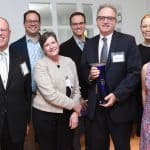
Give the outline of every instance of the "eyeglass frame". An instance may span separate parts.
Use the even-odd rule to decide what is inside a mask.
[[[142,27],[144,29],[149,27],[150,29],[150,25],[141,25],[141,29]]]
[[[5,33],[9,31],[9,29],[8,28],[2,29],[4,28],[0,28],[0,31],[3,33]]]
[[[97,20],[101,21],[105,21],[106,18],[109,22],[113,22],[113,21],[118,19],[116,17],[108,16],[97,16]]]
[[[38,20],[25,20],[25,23],[30,24],[34,23],[35,24],[39,24],[41,22]]]
[[[80,26],[85,25],[85,22],[81,22],[77,23],[71,23],[71,26],[78,26],[79,25]]]

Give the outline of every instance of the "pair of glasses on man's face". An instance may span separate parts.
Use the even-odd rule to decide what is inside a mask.
[[[72,26],[81,26],[85,24],[84,22],[81,22],[77,23],[71,23]]]
[[[4,29],[5,28],[0,28],[0,32],[5,33],[9,31],[9,29],[8,28]]]
[[[97,20],[103,21],[107,20],[107,21],[111,22],[117,19],[115,18],[117,17],[107,16],[99,16],[98,15]]]
[[[39,24],[41,22],[38,20],[26,20],[25,22],[29,24]]]

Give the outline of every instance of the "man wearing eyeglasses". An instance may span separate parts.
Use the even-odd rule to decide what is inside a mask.
[[[43,57],[43,52],[38,41],[40,36],[40,32],[41,19],[40,15],[37,11],[33,10],[30,10],[24,13],[24,24],[25,34],[22,38],[11,44],[11,48],[13,49],[17,49],[20,53],[26,56],[28,67],[30,68],[32,75],[31,74],[31,79],[32,93],[35,94],[36,88],[35,82],[33,78],[33,70],[34,66],[38,59],[41,59],[39,58]]]
[[[40,34],[41,18],[40,14],[37,11],[33,10],[29,10],[25,12],[24,15],[23,24],[24,22],[25,35],[23,37],[11,44],[11,49],[19,50],[17,51],[21,54],[19,55],[24,55],[26,59],[28,67],[31,72],[31,83],[32,95],[34,98],[36,91],[36,85],[33,76],[33,69],[35,64],[39,59],[43,57],[44,54],[41,48],[38,39],[39,41]]]
[[[30,72],[28,69],[25,58],[24,56],[20,55],[17,50],[13,49],[13,50],[9,48],[9,41],[11,33],[10,27],[8,21],[4,18],[0,17],[0,149],[3,150],[23,150],[24,148],[24,143],[25,135],[28,134],[29,124],[31,116],[30,115],[31,92],[30,87]]]
[[[108,4],[104,4],[98,8],[96,21],[99,30],[99,34],[86,42],[85,44],[81,61],[81,65],[82,71],[88,85],[88,132],[87,136],[88,140],[88,150],[109,150],[109,146],[110,136],[111,136],[115,149],[116,150],[130,150],[130,140],[132,128],[132,123],[136,116],[137,109],[136,108],[136,96],[135,90],[139,81],[141,66],[141,62],[139,52],[134,37],[130,35],[125,34],[115,31],[117,20],[117,11],[115,7]],[[98,67],[94,66],[95,63],[99,63],[105,65],[104,74],[102,70],[98,70]],[[98,88],[97,86],[102,76],[104,80],[104,86],[102,82]]]
[[[87,89],[86,84],[82,77],[81,76],[81,70],[80,63],[81,57],[83,50],[84,45],[88,38],[86,38],[84,32],[85,32],[86,22],[86,18],[84,13],[80,12],[73,12],[70,16],[70,25],[73,35],[71,38],[60,45],[60,53],[61,55],[69,57],[73,59],[76,64],[78,74],[79,82],[81,89],[81,96],[82,94],[81,102],[84,112],[86,112],[87,106],[85,99],[86,101],[87,99]],[[80,135],[84,135],[83,134],[85,131],[82,130],[86,130],[85,127],[85,116],[82,116],[79,119],[79,127],[75,130],[74,135],[74,142],[73,144],[74,150],[81,150],[80,139]],[[83,114],[85,115],[85,113]]]

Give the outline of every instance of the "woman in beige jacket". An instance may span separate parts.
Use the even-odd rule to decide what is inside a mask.
[[[33,125],[35,129],[35,133],[37,137],[40,146],[40,150],[72,150],[72,137],[73,129],[78,126],[78,116],[81,109],[81,105],[79,104],[80,98],[80,93],[76,68],[74,62],[70,58],[59,55],[59,45],[56,36],[53,32],[45,32],[41,37],[39,42],[44,51],[46,55],[40,60],[36,63],[34,71],[35,79],[37,86],[37,91],[32,103],[33,111]]]

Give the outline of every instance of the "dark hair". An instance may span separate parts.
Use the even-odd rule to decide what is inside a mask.
[[[37,11],[33,10],[29,10],[25,12],[24,15],[24,23],[25,23],[27,15],[33,13],[37,15],[39,19],[39,22],[41,22],[41,17],[39,13]]]
[[[150,14],[147,14],[143,16],[141,20],[141,26],[143,21],[145,18],[150,18]]]
[[[44,46],[44,44],[49,37],[53,37],[57,42],[57,38],[55,33],[53,32],[44,32],[40,37],[39,42],[41,47],[43,48]]]
[[[79,15],[83,17],[84,19],[84,23],[86,23],[86,18],[84,13],[80,12],[75,12],[71,14],[69,19],[70,21],[70,26],[72,23],[72,19],[74,16],[78,16]]]

